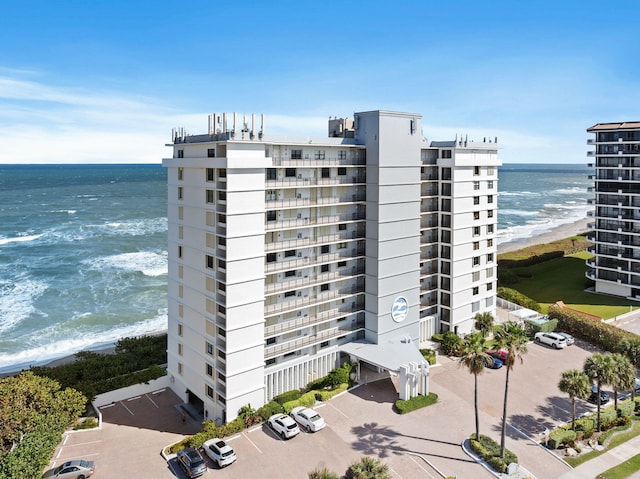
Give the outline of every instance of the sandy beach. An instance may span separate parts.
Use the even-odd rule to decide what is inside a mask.
[[[588,224],[594,220],[588,218],[584,218],[572,223],[564,224],[545,233],[528,238],[520,239],[499,244],[497,249],[499,254],[510,252],[534,245],[548,243],[566,238],[589,231]]]

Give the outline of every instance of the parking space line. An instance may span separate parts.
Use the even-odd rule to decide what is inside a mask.
[[[434,479],[439,479],[426,469],[417,461],[410,455],[409,454],[409,459],[413,462],[422,470],[431,478]]]
[[[154,406],[159,409],[159,407],[148,394],[145,394],[145,395],[149,401],[151,401]]]
[[[105,409],[116,406],[114,401],[113,403],[107,404],[99,407],[99,409]]]
[[[262,452],[254,442],[243,432],[242,434],[256,449],[260,454],[264,454]]]
[[[328,403],[326,403],[346,418],[349,419],[351,419],[348,416],[332,404]]]
[[[128,408],[127,407],[122,401],[119,401],[120,404],[133,416],[134,416],[134,413]]]
[[[136,400],[141,398],[141,396],[137,396],[127,399],[127,401],[131,401]]]
[[[409,455],[409,457],[414,456],[418,457],[424,461],[442,477],[447,477],[443,472],[438,469],[438,468],[422,455],[417,453],[411,452],[407,452],[407,455]],[[430,472],[421,467],[424,471],[432,477],[434,477]]]
[[[402,475],[401,477],[394,469],[389,466],[388,465],[389,470],[395,474],[395,475],[401,479],[402,479]]]
[[[162,388],[162,389],[154,391],[150,394],[154,394],[153,395],[159,394],[167,390],[165,389],[167,388]]]
[[[75,444],[70,444],[63,447],[68,447],[83,446],[89,444],[101,443],[103,441],[101,440],[95,440],[97,441],[92,441]]]
[[[224,440],[227,442],[237,439],[241,437],[241,434],[238,434],[236,435],[226,439]]]

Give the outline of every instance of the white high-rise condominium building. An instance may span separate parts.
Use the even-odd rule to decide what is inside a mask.
[[[255,409],[282,392],[303,387],[348,360],[355,364],[358,376],[368,368],[398,373],[401,399],[428,392],[428,369],[417,348],[434,333],[450,330],[462,334],[472,331],[476,313],[495,312],[498,155],[496,140],[428,142],[421,133],[421,115],[386,111],[357,112],[352,119],[330,119],[328,138],[267,136],[263,118],[210,114],[208,133],[193,136],[174,129],[172,158],[162,160],[168,171],[169,271],[168,370],[175,392],[201,409],[204,418],[224,423],[236,417],[239,408],[250,403]]]
[[[589,202],[595,205],[594,215],[596,221],[589,226],[593,230],[588,239],[595,244],[590,250],[595,256],[586,263],[591,268],[587,273],[587,277],[595,281],[595,292],[625,297],[640,298],[640,122],[623,122],[621,123],[601,123],[588,128],[587,132],[595,134],[595,138],[588,139],[587,144],[595,146],[595,151],[588,151],[588,157],[595,157],[595,164],[590,162],[589,167],[595,167],[595,186],[589,189],[595,192],[595,198]]]

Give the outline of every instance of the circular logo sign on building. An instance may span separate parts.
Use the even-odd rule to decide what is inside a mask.
[[[395,299],[395,300],[392,306],[391,313],[392,318],[395,322],[399,322],[403,321],[406,317],[408,313],[408,305],[407,301],[404,297],[400,296]]]

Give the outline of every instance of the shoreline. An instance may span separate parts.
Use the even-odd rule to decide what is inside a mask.
[[[521,238],[502,243],[497,246],[497,254],[501,254],[516,251],[520,249],[535,245],[548,243],[566,238],[589,231],[588,224],[593,220],[584,218],[571,223],[560,225],[546,232],[527,238]],[[47,361],[41,362],[36,361],[32,364],[28,365],[15,365],[15,367],[8,366],[9,370],[4,372],[0,372],[0,378],[18,375],[23,371],[30,370],[31,366],[52,367],[71,363],[77,360],[75,353]],[[98,345],[84,349],[78,352],[87,351],[94,352],[98,354],[114,354],[116,342],[113,343]],[[145,335],[151,335],[166,334],[168,330],[162,330],[149,333]]]
[[[527,238],[522,238],[509,241],[504,243],[498,244],[496,253],[501,254],[516,251],[528,247],[541,244],[545,244],[560,240],[584,233],[589,231],[588,224],[594,220],[587,218],[583,218],[572,223],[563,224],[543,233]]]

